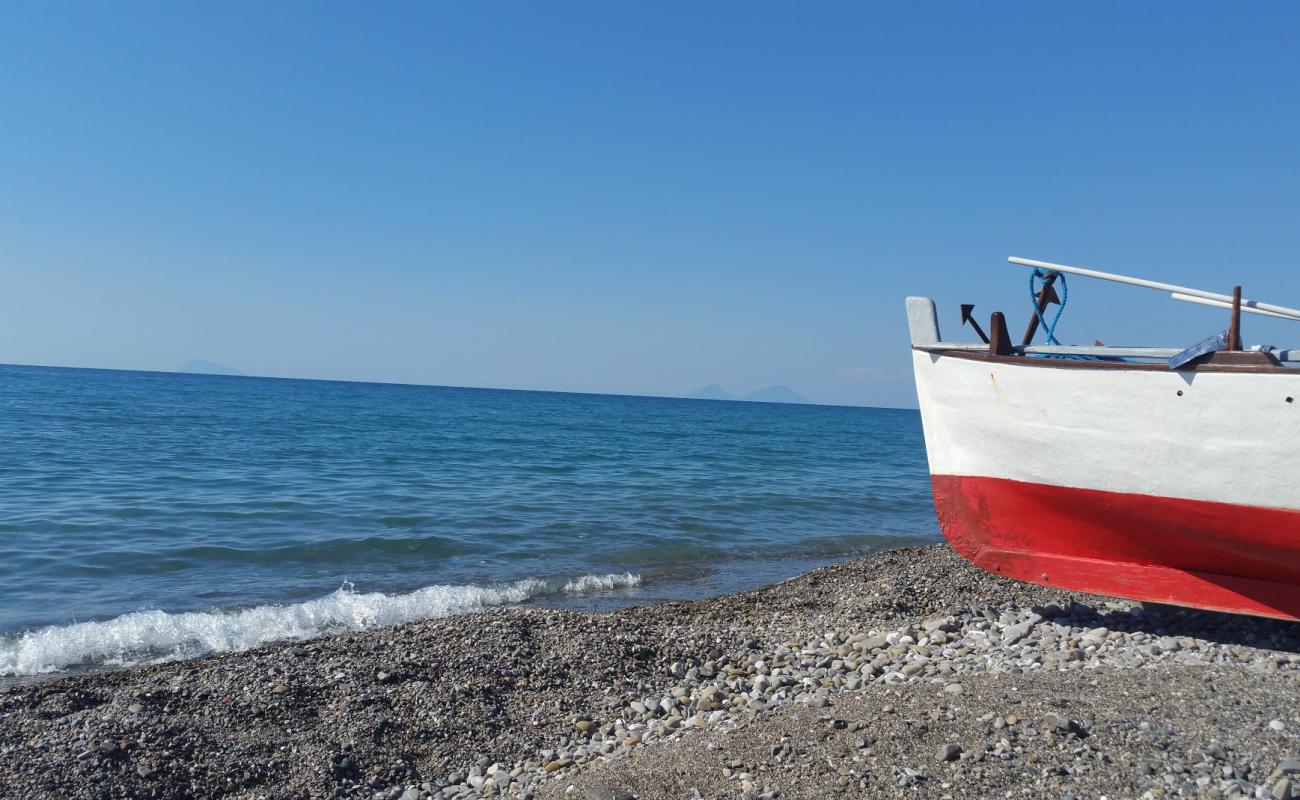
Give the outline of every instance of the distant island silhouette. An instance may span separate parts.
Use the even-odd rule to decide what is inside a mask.
[[[193,359],[186,362],[176,369],[175,372],[182,373],[233,376],[246,376],[243,372],[217,363],[201,359]]]
[[[804,404],[812,402],[788,387],[781,385],[770,386],[754,391],[742,396],[734,395],[718,384],[710,384],[687,395],[688,399],[699,399],[779,403],[799,403]]]

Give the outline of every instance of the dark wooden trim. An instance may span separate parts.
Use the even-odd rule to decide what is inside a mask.
[[[994,312],[991,316],[989,332],[989,352],[998,355],[1010,355],[1014,353],[1009,337],[1006,320],[1002,312]]]
[[[1231,351],[1238,351],[1242,350],[1240,332],[1241,310],[1241,286],[1238,285],[1234,287],[1227,349]]]
[[[961,350],[925,350],[933,355],[969,360],[984,361],[1034,367],[1162,372],[1201,372],[1250,373],[1300,375],[1300,369],[1283,366],[1268,354],[1256,351],[1218,352],[1176,370],[1170,370],[1165,363],[1146,363],[1042,357],[1033,357],[1022,355],[1000,355],[983,351]]]
[[[1227,350],[1214,352],[1196,361],[1199,363],[1221,365],[1254,366],[1282,366],[1271,354],[1259,351],[1245,351],[1239,350]]]

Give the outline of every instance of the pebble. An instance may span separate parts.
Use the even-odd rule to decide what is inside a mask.
[[[1042,719],[1042,727],[1046,730],[1061,734],[1079,733],[1079,726],[1075,722],[1057,713],[1048,713]]]
[[[633,795],[603,783],[596,783],[586,788],[583,794],[584,800],[633,800]]]
[[[1022,621],[1005,628],[1002,634],[1002,642],[1004,646],[1008,646],[1016,644],[1029,635],[1034,625],[1041,621],[1042,617],[1036,613],[1031,613],[1027,618]]]

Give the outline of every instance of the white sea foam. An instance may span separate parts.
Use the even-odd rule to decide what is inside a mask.
[[[297,604],[256,606],[248,609],[174,613],[157,610],[129,613],[107,621],[53,626],[12,636],[0,636],[0,676],[27,676],[54,672],[72,667],[97,664],[126,665],[179,659],[213,653],[245,650],[274,641],[309,638],[327,633],[363,629],[480,610],[553,594],[581,594],[633,587],[640,583],[640,576],[627,573],[619,575],[587,575],[559,584],[533,578],[486,586],[462,585],[433,585],[405,594],[359,593],[346,586],[321,598]]]
[[[630,573],[623,574],[611,574],[602,576],[590,575],[585,575],[567,582],[563,588],[564,593],[577,594],[584,594],[638,586],[641,580],[640,576]]]

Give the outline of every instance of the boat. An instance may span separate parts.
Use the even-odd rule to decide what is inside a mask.
[[[907,299],[915,382],[939,526],[953,549],[978,567],[1016,580],[1130,600],[1300,621],[1300,350],[1241,346],[1240,314],[1261,314],[1300,321],[1300,310],[1244,299],[1238,287],[1231,296],[1078,267],[1012,257],[1011,263],[1031,269],[1030,324],[1020,344],[1012,344],[1004,314],[993,313],[986,333],[964,304],[961,316],[980,341],[950,343],[941,339],[935,302],[926,296]],[[1059,344],[1053,332],[1064,306],[1058,291],[1069,274],[1165,291],[1175,299],[1232,310],[1228,327],[1189,348],[1078,346]],[[1045,330],[1046,344],[1032,344],[1039,329]],[[1052,320],[1044,313],[1059,302]]]

